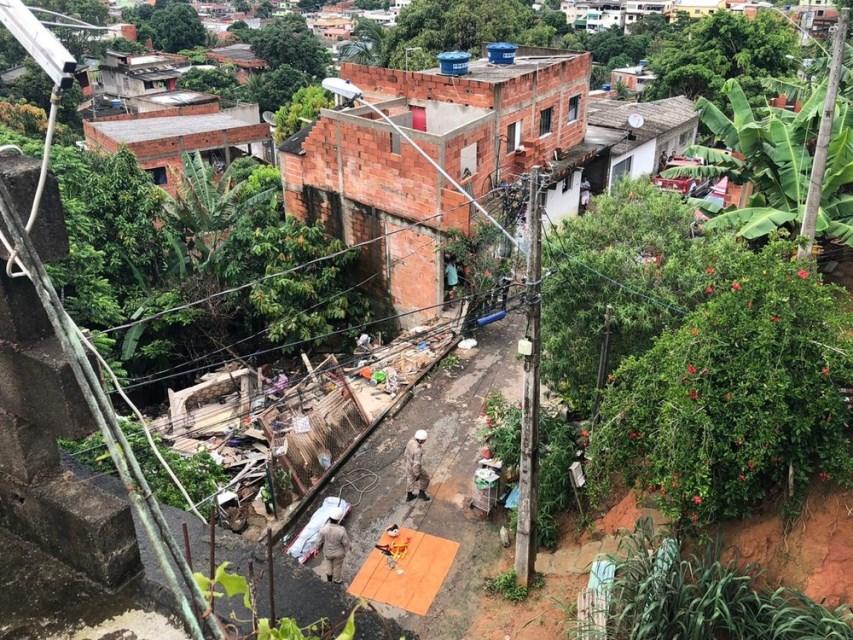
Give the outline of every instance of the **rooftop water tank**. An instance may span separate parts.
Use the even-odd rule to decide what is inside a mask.
[[[514,44],[505,42],[498,42],[494,43],[490,43],[487,47],[489,62],[493,64],[502,65],[509,65],[514,64],[516,52],[518,47]]]
[[[649,65],[648,64],[649,61],[646,59],[643,59],[639,60],[639,66],[642,68],[644,68]]]
[[[441,75],[463,76],[468,73],[469,68],[470,54],[466,52],[457,51],[445,52],[438,55],[437,58],[439,62]]]
[[[611,89],[611,84],[609,83],[605,83],[601,85],[601,90],[606,91],[610,91]]]

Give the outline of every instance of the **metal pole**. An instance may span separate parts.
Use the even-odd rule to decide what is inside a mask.
[[[528,587],[535,572],[536,542],[536,518],[538,502],[538,449],[539,441],[538,428],[540,385],[539,374],[540,352],[540,318],[541,312],[540,291],[541,269],[541,221],[540,166],[534,166],[531,171],[530,190],[527,219],[528,223],[527,288],[527,338],[532,344],[532,353],[524,359],[524,390],[522,403],[521,452],[519,470],[519,482],[520,490],[516,539],[515,568],[518,584]]]
[[[602,390],[605,384],[609,357],[609,347],[611,332],[611,326],[613,314],[613,309],[611,305],[607,305],[606,308],[603,339],[597,375],[596,388],[596,394],[593,413],[593,423],[597,422]]]
[[[273,559],[273,545],[272,532],[271,528],[268,528],[266,538],[269,585],[270,615],[270,624],[273,628],[276,623],[275,590],[275,583]]]
[[[209,520],[209,577],[212,582],[216,572],[215,548],[216,515],[218,504],[217,499],[214,499]],[[211,616],[215,619],[214,613],[215,607],[215,598],[211,592],[209,605]]]
[[[815,236],[817,216],[821,201],[823,184],[837,96],[842,74],[844,53],[849,15],[849,9],[845,8],[840,12],[833,44],[831,63],[826,92],[813,160],[813,164],[800,234],[805,239],[798,251],[798,260],[810,257]]]
[[[185,556],[188,566],[192,572],[193,567],[192,556],[187,523],[185,521],[182,525],[183,540],[184,544]],[[198,620],[198,609],[194,601],[192,605],[193,612]]]

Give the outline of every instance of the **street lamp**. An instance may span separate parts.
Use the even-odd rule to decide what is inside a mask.
[[[422,50],[422,47],[406,47],[405,50],[405,71],[408,71],[408,60],[409,52],[412,51],[418,51]]]
[[[523,253],[516,239],[502,226],[495,220],[493,216],[417,144],[390,118],[378,108],[363,98],[363,92],[356,86],[343,78],[327,78],[322,81],[323,88],[332,93],[342,97],[346,101],[352,102],[357,101],[370,109],[377,114],[394,129],[397,134],[408,143],[443,177],[481,213],[496,227],[500,230],[517,249]]]

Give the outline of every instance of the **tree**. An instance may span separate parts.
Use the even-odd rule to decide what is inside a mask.
[[[146,50],[144,46],[138,42],[128,40],[122,37],[118,37],[107,43],[106,48],[114,51],[128,53],[141,53]]]
[[[697,523],[742,516],[771,494],[784,495],[790,485],[801,499],[811,478],[848,482],[853,467],[845,425],[851,413],[837,387],[853,373],[853,362],[845,355],[853,346],[849,332],[853,317],[844,307],[844,295],[821,282],[815,265],[792,261],[793,243],[773,242],[746,262],[737,277],[721,277],[713,260],[707,263],[708,301],[687,316],[679,328],[665,331],[646,354],[623,361],[606,393],[601,412],[602,425],[593,431],[590,446],[590,483],[593,496],[605,496],[610,476],[622,472],[630,482],[657,493],[658,502],[667,514]]]
[[[192,68],[179,78],[178,83],[179,88],[214,94],[230,100],[248,99],[247,89],[239,84],[232,73],[225,68],[205,69]]]
[[[549,26],[554,28],[557,36],[564,36],[569,30],[569,26],[567,22],[566,14],[559,10],[550,10],[543,13],[541,18],[541,22]]]
[[[154,43],[157,48],[165,51],[174,53],[182,49],[190,49],[198,45],[204,45],[207,41],[206,31],[194,9],[186,3],[174,3],[168,5],[165,9],[157,10],[152,14],[150,22],[151,26],[154,31]]]
[[[530,7],[521,0],[418,0],[402,10],[388,46],[389,56],[399,61],[405,48],[419,46],[426,52],[432,54],[452,50],[478,51],[482,43],[498,41],[518,41],[522,32],[534,25],[534,15]]]
[[[694,208],[672,194],[662,192],[647,181],[622,180],[610,195],[595,197],[593,213],[563,224],[551,232],[543,250],[547,269],[558,272],[543,282],[543,376],[549,387],[560,394],[572,409],[589,416],[596,397],[595,388],[602,328],[607,304],[614,307],[613,334],[610,341],[610,362],[613,369],[626,357],[643,353],[666,327],[679,326],[685,313],[705,300],[707,255],[722,255],[715,268],[722,273],[732,273],[747,251],[731,237],[689,239]]]
[[[705,224],[706,229],[732,229],[747,239],[763,237],[783,226],[799,228],[802,217],[811,174],[812,161],[811,150],[816,136],[826,88],[825,82],[813,93],[798,115],[777,107],[765,107],[755,112],[749,105],[746,95],[736,80],[729,80],[722,91],[728,97],[734,118],[730,119],[709,100],[702,98],[697,103],[702,121],[720,142],[743,155],[744,161],[720,150],[699,146],[692,147],[686,151],[707,161],[705,165],[690,169],[668,169],[663,175],[668,178],[677,175],[727,176],[737,183],[751,182],[756,189],[747,207],[724,212]],[[816,235],[832,237],[853,247],[853,195],[849,194],[849,185],[853,184],[853,139],[850,129],[853,118],[849,103],[842,100],[833,120],[833,133],[823,185]]]
[[[348,43],[342,47],[340,53],[342,59],[364,65],[382,65],[388,62],[388,53],[387,46],[389,42],[389,31],[377,22],[366,18],[358,17],[352,33],[352,42]]]
[[[649,36],[643,35],[626,35],[620,27],[613,27],[607,30],[592,34],[586,40],[586,47],[592,53],[594,61],[601,64],[607,65],[612,58],[619,56],[630,59],[633,64],[646,57],[651,40]]]
[[[726,79],[738,78],[749,97],[763,103],[764,90],[761,79],[767,77],[783,77],[792,73],[798,66],[797,56],[799,49],[797,32],[781,17],[769,11],[762,11],[753,19],[718,10],[710,16],[687,26],[683,32],[671,34],[663,38],[650,56],[650,67],[659,77],[644,93],[644,98],[655,99],[684,94],[692,98],[700,96],[719,102],[722,87]]]
[[[18,78],[6,89],[6,94],[14,101],[25,101],[42,109],[46,112],[50,109],[50,97],[53,89],[54,83],[32,59],[25,59],[26,72]],[[82,128],[82,120],[77,109],[83,98],[81,89],[78,83],[74,82],[73,86],[63,92],[60,101],[57,121],[79,132]]]
[[[251,37],[252,51],[260,58],[266,61],[272,69],[285,65],[304,73],[313,78],[322,78],[326,76],[329,59],[328,54],[322,44],[308,29],[304,17],[291,14],[283,18],[276,19],[273,23],[255,32]]]
[[[316,119],[321,109],[334,107],[334,100],[321,86],[313,85],[300,88],[293,96],[289,104],[281,107],[275,114],[275,123],[276,129],[275,134],[276,142],[280,143],[285,138],[298,131],[305,126],[304,122]]]
[[[308,84],[310,80],[306,74],[286,64],[278,67],[271,71],[253,75],[246,86],[246,90],[253,101],[257,103],[262,111],[276,111],[283,105],[289,103],[297,91]]]
[[[519,43],[523,45],[547,47],[552,45],[558,31],[554,27],[544,23],[541,23],[522,32],[519,38]]]
[[[355,5],[358,9],[367,10],[376,10],[383,9],[386,0],[355,0]]]
[[[247,13],[251,11],[251,6],[247,0],[234,0],[233,6],[235,11],[241,13]]]
[[[273,13],[274,7],[269,0],[261,0],[261,2],[256,6],[254,11],[255,17],[263,19],[270,18]]]

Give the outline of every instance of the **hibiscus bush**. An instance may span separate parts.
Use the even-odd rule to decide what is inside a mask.
[[[812,263],[793,262],[794,245],[776,240],[744,263],[738,278],[722,277],[712,261],[705,268],[707,301],[688,314],[678,328],[663,332],[647,353],[626,359],[613,376],[602,406],[602,423],[591,433],[589,472],[592,498],[604,496],[616,471],[646,490],[658,492],[661,506],[670,515],[700,523],[742,515],[767,496],[786,492],[790,481],[799,496],[811,478],[849,482],[853,465],[846,425],[851,416],[839,389],[853,381],[851,330],[853,319],[844,306],[850,302],[845,291],[823,284]]]

